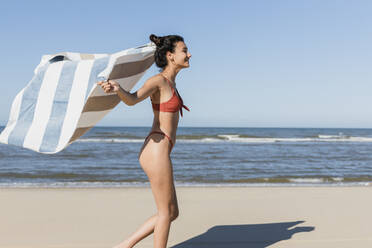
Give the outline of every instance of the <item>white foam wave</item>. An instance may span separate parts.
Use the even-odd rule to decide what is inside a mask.
[[[289,179],[289,181],[297,183],[321,183],[325,181],[321,178],[295,178],[293,179]]]
[[[289,138],[267,138],[263,137],[259,138],[251,137],[241,137],[238,135],[230,135],[222,134],[217,136],[221,138],[213,138],[191,139],[183,139],[181,138],[177,139],[177,142],[190,143],[216,143],[225,142],[248,143],[265,143],[288,142],[372,142],[372,137],[349,137],[341,136],[323,135],[319,135],[319,137]],[[144,139],[136,139],[114,138],[84,138],[82,139],[78,139],[77,142],[103,143],[140,143],[144,142]]]
[[[340,138],[343,136],[335,135],[318,135],[318,138],[326,139],[333,138]]]
[[[263,137],[259,138],[249,137],[239,137],[239,135],[218,135],[218,137],[224,138],[224,141],[240,142],[253,143],[264,143],[287,142],[372,142],[372,137],[350,137],[342,135],[318,135],[318,137],[291,138],[267,138]]]
[[[144,139],[133,139],[115,138],[87,138],[83,139],[78,139],[77,142],[81,142],[98,143],[139,143],[144,141]]]

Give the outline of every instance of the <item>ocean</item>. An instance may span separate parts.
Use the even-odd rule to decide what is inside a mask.
[[[215,187],[226,186],[372,186],[372,129],[307,128],[247,128],[179,127],[177,131],[177,142],[171,154],[176,186],[211,186]],[[16,146],[0,144],[0,187],[84,187],[138,187],[149,186],[149,182],[138,161],[138,154],[150,127],[95,127],[61,152],[53,155],[41,154]]]

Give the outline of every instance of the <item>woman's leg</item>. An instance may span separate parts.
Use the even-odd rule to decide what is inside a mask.
[[[132,247],[141,240],[151,234],[155,229],[154,241],[155,247],[166,247],[167,240],[170,226],[170,222],[176,219],[178,215],[178,209],[177,198],[173,180],[173,173],[172,166],[168,151],[170,144],[166,144],[167,142],[163,135],[157,133],[154,138],[155,142],[153,140],[149,141],[150,144],[145,143],[141,150],[139,158],[141,165],[148,177],[150,181],[152,189],[158,209],[158,213],[152,216],[135,232],[127,239],[114,248],[123,248]]]
[[[151,186],[156,203],[158,211],[154,229],[154,248],[166,248],[171,222],[177,218],[179,213],[177,200],[174,186],[173,182],[172,165],[169,157],[168,163],[164,163],[164,169],[160,170],[158,175],[150,179]]]
[[[127,239],[118,245],[112,248],[130,248],[132,247],[140,241],[152,233],[153,233],[156,221],[157,215],[155,214],[145,221],[145,223],[141,226]]]
[[[149,178],[152,190],[158,211],[154,229],[154,248],[166,248],[171,221],[175,219],[178,215],[178,208],[176,194],[173,181],[173,172],[172,165],[169,154],[170,146],[169,140],[161,134],[153,134],[149,140],[141,155],[140,160],[141,165],[148,177]]]
[[[148,236],[154,232],[155,225],[157,221],[158,214],[155,214],[149,218],[127,239],[123,242],[117,246],[113,247],[116,248],[130,248],[132,247],[140,241]],[[175,215],[172,215],[171,221],[174,221],[177,217],[177,215],[173,214]]]

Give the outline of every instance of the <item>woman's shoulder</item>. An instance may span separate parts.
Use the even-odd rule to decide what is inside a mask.
[[[160,87],[164,86],[167,83],[165,78],[159,73],[159,74],[154,75],[149,78],[148,77],[148,81],[159,86]]]

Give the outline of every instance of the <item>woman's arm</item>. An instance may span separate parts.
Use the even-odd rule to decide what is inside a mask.
[[[112,80],[98,82],[97,84],[101,86],[106,93],[116,92],[123,102],[130,106],[134,105],[139,102],[140,102],[145,99],[156,91],[159,87],[159,81],[154,78],[149,78],[140,89],[133,93],[131,93],[122,89],[118,83]]]
[[[136,100],[132,93],[129,92],[124,90],[124,89],[120,87],[120,84],[119,87],[118,91],[116,91],[117,95],[120,97],[123,102],[130,106],[134,105],[136,101]]]

